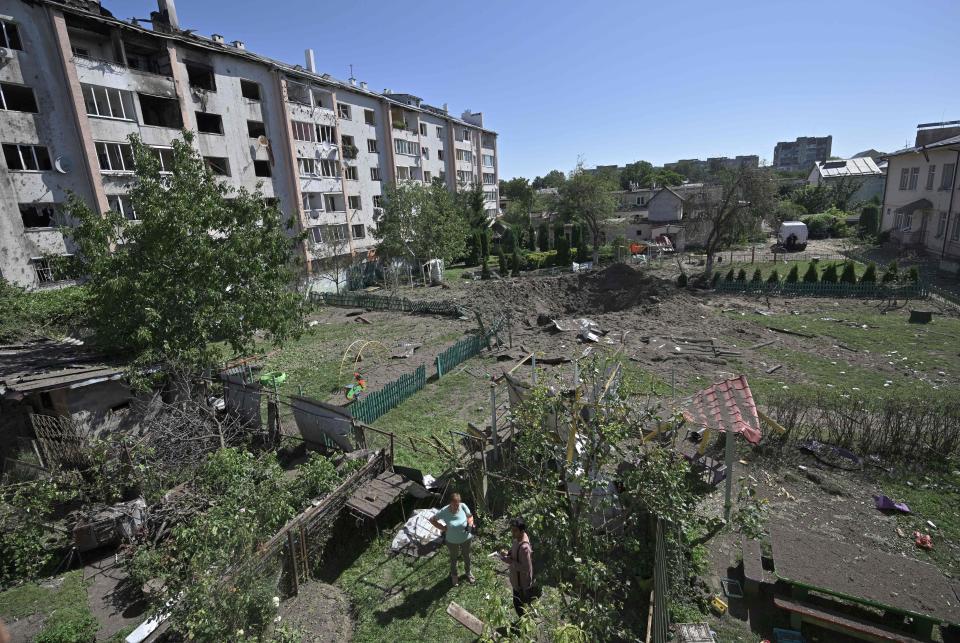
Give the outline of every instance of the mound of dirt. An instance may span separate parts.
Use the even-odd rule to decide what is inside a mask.
[[[351,641],[353,628],[350,616],[350,603],[344,593],[334,586],[319,582],[312,582],[300,585],[298,595],[281,603],[280,615],[284,624],[299,631],[303,635],[303,643],[345,643]]]
[[[672,284],[655,278],[624,264],[615,264],[601,271],[588,273],[475,282],[458,294],[459,303],[469,308],[482,311],[510,310],[517,318],[540,314],[552,316],[586,315],[624,310],[640,305],[657,302],[659,297],[674,290]]]

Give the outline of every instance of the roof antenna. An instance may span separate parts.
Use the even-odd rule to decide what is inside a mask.
[[[353,70],[353,66],[351,63],[349,66],[350,72],[350,76],[348,80],[352,86],[356,86],[356,79],[354,76]]]

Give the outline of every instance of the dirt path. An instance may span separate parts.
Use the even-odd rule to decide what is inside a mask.
[[[351,607],[347,598],[341,590],[331,585],[315,581],[300,586],[298,595],[282,603],[280,609],[281,622],[289,628],[298,630],[303,637],[303,643],[348,643],[352,637],[353,626],[350,616]]]

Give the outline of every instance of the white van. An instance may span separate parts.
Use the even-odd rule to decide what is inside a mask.
[[[802,251],[807,247],[808,234],[808,230],[805,223],[797,221],[788,221],[782,223],[778,233],[778,242],[789,252],[797,252]]]

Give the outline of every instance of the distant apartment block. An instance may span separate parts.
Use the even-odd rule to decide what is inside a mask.
[[[386,183],[443,181],[451,191],[482,183],[489,217],[498,212],[498,157],[496,132],[484,128],[482,114],[465,111],[459,118],[410,94],[372,91],[364,82],[338,80],[316,70],[313,51],[308,49],[304,65],[291,65],[247,51],[243,42],[214,34],[208,38],[180,28],[173,0],[160,0],[149,21],[120,21],[97,1],[8,0],[0,13],[0,205],[0,274],[10,282],[29,287],[53,286],[61,280],[52,257],[71,255],[75,250],[59,228],[66,223],[61,207],[71,191],[102,213],[111,209],[134,221],[137,217],[128,196],[133,168],[128,136],[137,133],[163,163],[169,160],[171,143],[183,128],[196,132],[194,144],[212,172],[233,189],[261,187],[265,199],[276,201],[295,232],[307,233],[301,251],[308,280],[313,288],[332,288],[325,267],[332,256],[374,257],[376,243],[373,234],[383,213],[383,187]]]
[[[745,167],[755,169],[759,167],[760,160],[758,155],[739,155],[735,157],[713,157],[705,160],[695,159],[681,159],[676,162],[664,164],[664,168],[682,173],[693,171],[694,173],[705,174],[722,169],[730,170]]]
[[[808,171],[815,163],[825,161],[831,156],[832,144],[832,135],[823,137],[800,137],[792,142],[779,142],[775,145],[773,164],[774,169],[785,171]]]
[[[960,121],[918,124],[915,145],[889,154],[884,192],[881,230],[890,232],[891,241],[901,248],[916,250],[938,259],[941,270],[956,273],[960,267],[960,197],[957,193],[958,185],[957,169],[960,164]]]

